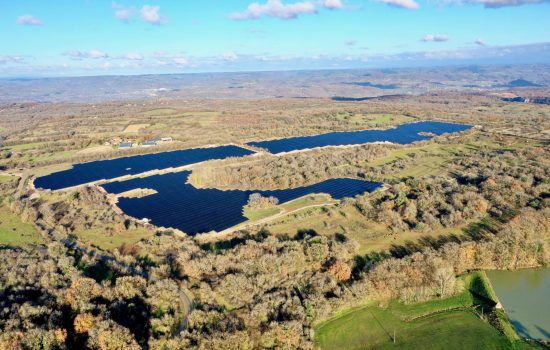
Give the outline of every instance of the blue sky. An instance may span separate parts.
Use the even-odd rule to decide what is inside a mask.
[[[550,2],[546,0],[289,0],[155,0],[139,1],[65,0],[0,0],[0,76],[40,76],[162,73],[288,69],[382,67],[483,63],[550,63]]]

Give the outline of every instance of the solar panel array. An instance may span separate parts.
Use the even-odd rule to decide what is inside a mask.
[[[101,186],[107,191],[115,194],[138,188],[150,188],[155,190],[159,193],[140,198],[120,198],[118,205],[126,214],[139,219],[147,218],[156,226],[177,228],[188,234],[194,234],[213,231],[220,231],[245,221],[242,211],[243,206],[245,206],[251,193],[259,193],[263,196],[274,196],[282,203],[313,193],[326,193],[337,199],[354,196],[366,192],[371,192],[383,184],[374,182],[343,178],[324,181],[318,184],[291,189],[266,191],[250,191],[207,189],[198,189],[187,183],[189,171],[180,172],[133,179],[127,181],[107,183]]]
[[[142,173],[153,170],[159,170],[174,167],[179,167],[213,159],[222,159],[230,157],[240,157],[255,153],[247,149],[231,145],[218,147],[190,149],[126,157],[108,160],[104,160],[78,164],[74,165],[73,168],[37,178],[34,183],[37,188],[55,190],[84,184],[100,180],[108,180],[127,175],[133,175]]]
[[[389,142],[401,144],[409,144],[415,141],[425,140],[431,138],[430,136],[419,135],[420,132],[432,133],[436,135],[441,135],[445,133],[449,133],[463,131],[471,128],[470,125],[428,121],[403,124],[391,129],[381,130],[368,130],[349,132],[335,132],[312,136],[297,137],[255,142],[249,142],[248,145],[264,148],[273,154],[310,148],[330,146],[363,144],[373,142]]]
[[[138,219],[147,218],[156,226],[177,228],[189,234],[223,230],[245,221],[242,210],[252,192],[275,197],[282,203],[313,193],[326,193],[337,199],[354,196],[361,193],[374,191],[381,183],[349,179],[332,179],[313,185],[291,189],[267,191],[240,191],[236,190],[224,191],[216,189],[198,189],[186,183],[190,172],[181,172],[108,183],[101,186],[111,193],[120,193],[139,188],[154,189],[158,193],[140,198],[120,198],[118,205],[125,213]],[[71,169],[44,176],[35,180],[35,187],[54,190],[75,186],[104,179],[108,180],[127,175],[134,175],[153,170],[179,167],[208,160],[249,155],[253,151],[235,146],[219,146],[221,147],[191,149],[128,157],[78,164]],[[265,148],[273,153],[279,153],[302,149],[327,146],[360,144],[385,141],[403,144],[428,139],[432,136],[418,134],[422,132],[438,135],[467,130],[472,126],[459,124],[427,121],[400,125],[395,128],[386,130],[370,130],[351,132],[336,132],[314,136],[300,137],[258,142],[250,142],[249,145]]]

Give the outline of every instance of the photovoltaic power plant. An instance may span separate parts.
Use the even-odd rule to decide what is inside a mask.
[[[346,145],[354,145],[375,142],[390,142],[398,144],[409,144],[416,141],[429,140],[431,136],[418,134],[423,132],[438,135],[449,133],[458,132],[470,129],[473,126],[460,124],[441,122],[425,121],[399,125],[395,128],[383,130],[369,130],[345,132],[335,132],[312,136],[295,137],[265,141],[249,142],[248,145],[263,148],[274,154],[318,147]]]
[[[155,189],[159,193],[139,198],[119,198],[118,206],[127,214],[138,219],[148,218],[155,226],[176,228],[188,234],[194,234],[213,231],[221,231],[245,221],[243,214],[243,207],[252,193],[259,193],[265,197],[274,196],[282,203],[310,194],[319,193],[327,193],[335,199],[350,197],[366,192],[371,192],[380,187],[381,183],[344,178],[332,179],[308,186],[282,190],[260,191],[253,190],[247,191],[236,190],[198,189],[187,183],[189,171],[172,173],[109,183],[101,186],[107,191],[116,194],[139,188]]]
[[[230,157],[240,157],[252,154],[255,152],[237,146],[230,145],[210,148],[197,148],[151,154],[132,156],[106,160],[77,164],[70,169],[50,174],[36,179],[34,183],[37,188],[55,190],[84,184],[100,180],[107,180],[116,178],[127,175],[134,175],[154,170],[159,170],[178,167],[215,159],[224,159]]]

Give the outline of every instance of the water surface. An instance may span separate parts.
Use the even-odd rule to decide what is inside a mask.
[[[296,137],[266,141],[250,142],[249,145],[263,148],[272,153],[279,153],[318,147],[361,144],[373,142],[390,142],[400,144],[409,144],[416,141],[428,140],[432,136],[424,135],[420,135],[421,132],[439,135],[467,130],[472,127],[469,125],[429,121],[425,121],[405,124],[402,124],[394,128],[383,130],[369,130],[345,132],[335,132],[312,136]]]
[[[274,196],[282,203],[313,193],[327,193],[335,199],[350,197],[366,192],[372,192],[382,184],[380,183],[344,178],[329,180],[309,186],[283,190],[261,191],[222,190],[216,189],[198,189],[187,183],[189,171],[157,175],[118,182],[107,183],[101,186],[108,192],[116,194],[138,188],[149,188],[155,190],[159,193],[140,198],[120,198],[118,205],[126,214],[139,219],[147,218],[156,226],[177,228],[188,234],[224,230],[247,220],[243,215],[243,207],[252,193],[259,193],[265,196]]]
[[[488,274],[496,293],[520,337],[550,341],[550,268],[544,268],[542,269],[525,269],[514,271],[489,271]]]
[[[55,190],[84,184],[100,180],[108,180],[127,175],[133,175],[142,173],[153,170],[159,170],[174,167],[178,167],[215,159],[222,159],[230,157],[241,157],[255,152],[239,147],[230,145],[210,148],[199,148],[125,157],[107,160],[103,160],[85,163],[77,164],[70,169],[50,174],[36,179],[34,183],[37,188]]]

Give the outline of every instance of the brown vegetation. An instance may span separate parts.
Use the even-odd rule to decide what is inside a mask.
[[[322,235],[305,227],[274,236],[266,230],[239,231],[224,239],[204,241],[140,223],[114,211],[106,195],[93,186],[64,192],[40,192],[26,188],[26,171],[21,181],[10,178],[0,183],[2,202],[26,221],[35,225],[48,243],[33,247],[0,249],[0,348],[181,349],[313,349],[313,327],[336,312],[371,301],[384,302],[392,298],[408,303],[452,296],[463,288],[457,276],[475,269],[513,269],[550,264],[550,149],[542,140],[550,124],[545,106],[509,104],[482,93],[446,92],[422,96],[407,96],[348,103],[317,99],[273,99],[244,101],[192,100],[146,101],[140,104],[108,103],[95,105],[15,104],[2,107],[2,166],[11,168],[97,159],[108,155],[76,154],[76,150],[103,143],[130,124],[151,124],[149,129],[136,132],[139,139],[164,134],[180,142],[159,149],[196,146],[366,128],[364,123],[341,115],[384,113],[479,124],[483,131],[440,137],[414,147],[457,147],[442,163],[446,170],[423,176],[405,175],[423,154],[409,154],[410,146],[373,144],[347,148],[322,149],[279,156],[264,155],[247,158],[240,165],[231,160],[208,163],[194,170],[192,180],[211,187],[269,189],[299,186],[338,176],[385,180],[386,190],[345,200],[327,211],[354,208],[361,222],[377,222],[388,236],[414,232],[425,233],[444,228],[465,228],[463,234],[421,239],[368,254],[359,253],[359,244],[345,233],[328,232]],[[275,205],[275,200],[254,196],[249,204],[256,209]],[[540,140],[523,139],[511,148],[506,133]],[[186,314],[187,294],[193,298],[193,312]],[[149,151],[142,148],[115,155]]]

